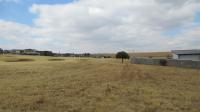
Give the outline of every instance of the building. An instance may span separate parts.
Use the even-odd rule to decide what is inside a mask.
[[[172,50],[173,59],[184,60],[185,60],[200,61],[200,49],[196,49],[192,50]]]
[[[4,50],[4,52],[3,50],[4,54],[9,54],[10,52],[10,50]]]
[[[36,51],[38,50],[32,49],[24,49],[22,53],[20,54],[29,55],[39,55],[41,54]]]
[[[54,55],[52,51],[38,51],[36,52],[40,53],[41,56],[53,56]]]
[[[7,53],[16,54],[20,54],[24,51],[20,49],[13,49],[12,50],[8,50],[4,51]]]

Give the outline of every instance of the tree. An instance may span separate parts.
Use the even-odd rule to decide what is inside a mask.
[[[124,59],[129,59],[129,54],[123,51],[120,51],[122,52],[118,52],[116,55],[116,59],[117,57],[118,59],[121,58],[122,60],[122,64]]]
[[[3,54],[3,49],[0,48],[0,54]]]

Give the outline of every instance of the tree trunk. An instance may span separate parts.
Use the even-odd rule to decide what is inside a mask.
[[[123,59],[122,57],[122,64],[124,60]]]

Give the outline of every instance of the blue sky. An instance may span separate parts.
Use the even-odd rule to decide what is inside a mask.
[[[169,37],[176,37],[176,36],[181,34],[181,32],[182,34],[184,29],[181,27],[175,27],[173,28],[172,28],[164,32],[163,34]],[[197,11],[194,18],[194,22],[198,24],[196,25],[199,25],[200,27],[200,11]]]
[[[169,36],[170,37],[174,37],[181,34],[183,29],[180,27],[176,27],[172,28],[164,32],[163,35]]]
[[[200,11],[198,11],[195,18],[196,22],[200,24]]]
[[[33,25],[33,19],[37,17],[37,15],[35,15],[31,13],[30,14],[29,8],[34,4],[52,4],[50,5],[56,4],[60,4],[69,3],[73,1],[71,0],[22,0],[24,1],[14,2],[0,2],[0,19],[9,20],[7,21],[12,21],[20,23],[28,24],[29,25]]]
[[[17,48],[21,49],[26,48],[32,48],[40,50],[49,50],[65,52],[92,52],[96,53],[101,52],[115,52],[123,50],[128,51],[169,51],[175,49],[196,49],[200,48],[200,22],[200,2],[193,0],[170,0],[166,1],[160,0],[141,0],[124,0],[126,1],[118,0],[0,0],[0,48],[8,49]],[[49,7],[45,7],[47,3]]]

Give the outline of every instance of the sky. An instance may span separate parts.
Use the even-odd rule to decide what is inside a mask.
[[[51,50],[55,52],[62,52],[81,53],[85,52],[96,53],[105,53],[123,51],[131,52],[136,51],[168,51],[176,49],[200,49],[200,0],[0,0],[0,48],[7,49],[20,49],[31,48],[39,50]]]

